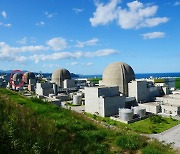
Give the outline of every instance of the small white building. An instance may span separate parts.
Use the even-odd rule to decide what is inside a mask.
[[[165,104],[161,105],[163,115],[164,114],[175,116],[180,115],[180,105],[172,105],[168,104]]]
[[[149,102],[147,103],[139,104],[139,106],[146,109],[146,112],[157,114],[161,112],[161,108],[160,104],[159,104],[156,102]]]

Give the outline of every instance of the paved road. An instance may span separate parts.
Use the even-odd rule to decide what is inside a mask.
[[[170,129],[159,134],[154,134],[148,135],[149,137],[158,139],[160,141],[165,141],[165,143],[174,143],[174,148],[176,148],[180,149],[180,124]]]

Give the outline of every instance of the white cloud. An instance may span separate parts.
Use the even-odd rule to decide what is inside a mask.
[[[46,12],[43,13],[45,14],[47,18],[51,18],[55,16],[54,15],[57,13],[50,13],[46,11]]]
[[[5,20],[7,17],[7,13],[4,11],[2,11],[1,14]]]
[[[11,24],[4,24],[5,27],[11,27],[13,25]]]
[[[94,64],[92,62],[88,62],[84,64],[87,66],[90,66]]]
[[[83,9],[75,8],[71,9],[77,14],[78,14],[84,11]]]
[[[54,38],[46,42],[48,45],[49,46],[38,45],[34,46],[32,45],[28,46],[24,45],[20,47],[14,47],[9,45],[4,42],[0,42],[0,60],[4,60],[13,61],[23,62],[28,60],[35,61],[35,63],[38,63],[40,61],[44,61],[48,60],[51,61],[53,60],[70,59],[89,58],[107,56],[119,53],[117,52],[119,51],[112,49],[105,49],[94,51],[77,51],[71,52],[73,51],[60,52],[60,50],[65,49],[67,46],[66,40],[62,38]],[[43,54],[35,54],[32,52],[45,51],[51,51],[49,50],[57,51],[50,54],[45,53]],[[19,41],[21,42],[18,42],[22,44],[26,43],[26,40],[27,39],[26,37]],[[79,63],[75,62],[73,62],[69,64],[72,65],[76,65]],[[90,63],[87,65],[91,65]]]
[[[44,26],[45,24],[45,22],[41,21],[39,22],[38,23],[37,21],[36,26]]]
[[[43,64],[43,67],[47,68],[48,67],[52,68],[56,67],[60,67],[60,65],[58,64]]]
[[[35,60],[35,63],[38,63],[40,61],[53,60],[68,59],[72,59],[76,58],[74,59],[83,58],[89,58],[96,57],[107,56],[115,54],[119,53],[117,52],[119,51],[112,49],[102,49],[104,50],[100,50],[92,52],[85,52],[81,51],[73,52],[58,52],[48,55],[43,55],[45,54],[31,56],[31,59]]]
[[[71,62],[72,67],[73,66],[78,64],[78,62]]]
[[[148,33],[142,34],[143,38],[146,39],[150,39],[163,38],[165,37],[165,33],[163,32],[151,32],[153,33]]]
[[[24,45],[28,43],[36,43],[36,39],[32,37],[32,38],[23,37],[22,39],[16,41],[16,43]]]
[[[11,24],[5,24],[0,22],[0,26],[1,26],[9,28],[13,25]]]
[[[25,45],[23,44],[27,44],[27,37],[26,37],[22,38],[22,39],[17,41],[17,43]]]
[[[47,45],[48,45],[55,51],[62,50],[66,48],[67,48],[67,43],[65,39],[63,38],[58,37],[60,38],[55,38],[51,39],[45,43],[47,43]]]
[[[126,29],[136,29],[144,27],[153,27],[159,25],[159,24],[168,22],[170,20],[166,17],[153,17],[156,15],[158,8],[158,6],[154,5],[146,5],[138,1],[134,1],[129,3],[127,3],[127,8],[124,8],[124,9],[119,6],[118,7],[119,1],[117,0],[112,0],[107,4],[105,5],[101,3],[96,4],[97,8],[93,18],[90,18],[91,25],[93,26],[104,25],[108,24],[113,21],[116,20],[121,28]]]
[[[36,38],[32,38],[34,37],[30,38],[30,42],[32,43],[36,43]]]
[[[69,65],[74,66],[78,64],[78,62],[72,62],[70,63],[66,63],[66,65]]]
[[[15,53],[28,52],[44,51],[45,51],[49,49],[48,47],[41,46],[43,45],[35,46],[28,46],[16,47],[12,47],[7,44],[4,42],[0,42],[0,53],[13,53],[11,52]]]
[[[174,6],[179,6],[180,5],[180,1],[176,1],[174,4]]]
[[[18,62],[23,63],[27,60],[27,57],[14,54],[15,53],[4,54],[0,53],[0,60],[5,61],[14,61]]]
[[[24,62],[29,59],[29,57],[23,56],[19,53],[25,52],[29,52],[44,51],[49,49],[48,47],[40,46],[42,45],[38,46],[28,46],[16,47],[12,47],[7,44],[4,42],[0,42],[0,59],[2,60],[13,61],[22,62],[20,63]]]
[[[133,1],[135,2],[127,3],[128,9],[123,9],[119,8],[119,15],[118,22],[121,27],[121,28],[125,29],[129,29],[134,28],[136,29],[144,27],[153,27],[159,25],[159,24],[168,22],[169,19],[166,17],[161,17],[163,18],[158,17],[154,17],[154,16],[157,12],[158,8],[159,7],[155,5],[153,6],[145,6],[144,4],[137,1]]]
[[[94,46],[98,44],[96,43],[100,40],[96,38],[93,38],[93,39],[83,42],[79,41],[77,42],[76,47],[83,48],[85,46]]]
[[[106,25],[111,22],[115,19],[117,18],[117,4],[121,1],[119,0],[111,0],[110,2],[106,4],[95,2],[96,6],[97,7],[95,12],[93,14],[93,18],[90,18],[91,25],[94,26],[102,25]]]

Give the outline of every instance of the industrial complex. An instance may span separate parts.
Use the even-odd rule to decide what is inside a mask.
[[[58,69],[53,72],[51,79],[45,78],[41,75],[36,75],[32,72],[27,72],[24,74],[18,73],[14,73],[10,80],[5,75],[0,77],[0,88],[7,88],[21,92],[28,97],[37,97],[50,102],[64,108],[72,109],[72,108],[76,111],[81,113],[84,112],[104,117],[109,117],[115,120],[120,121],[126,123],[130,123],[139,120],[143,119],[153,114],[158,114],[166,116],[170,116],[176,118],[180,117],[180,90],[178,90],[180,87],[180,79],[175,77],[173,78],[152,78],[154,77],[139,79],[135,79],[135,75],[132,67],[125,63],[119,62],[114,62],[116,63],[109,64],[104,71],[102,78],[99,82],[99,84],[95,84],[87,79],[73,78],[72,79],[71,74],[66,68]]]

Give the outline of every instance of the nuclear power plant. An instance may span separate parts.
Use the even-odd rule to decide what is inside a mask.
[[[64,68],[56,69],[52,74],[51,78],[45,78],[40,74],[36,74],[32,72],[25,72],[24,74],[18,73],[13,74],[11,78],[11,82],[8,82],[7,76],[0,76],[0,87],[6,87],[13,90],[20,91],[27,97],[37,97],[44,100],[44,101],[48,101],[61,107],[73,110],[80,113],[86,112],[92,114],[104,117],[110,117],[110,118],[121,122],[128,123],[134,122],[145,118],[153,114],[166,115],[164,116],[180,117],[180,92],[178,89],[178,82],[177,78],[150,78],[136,79],[134,71],[132,67],[125,63],[121,62],[116,62],[108,65],[105,69],[102,76],[102,80],[100,80],[98,84],[88,80],[87,78],[83,79],[79,78],[73,78],[68,70]],[[22,86],[16,86],[22,84]]]

